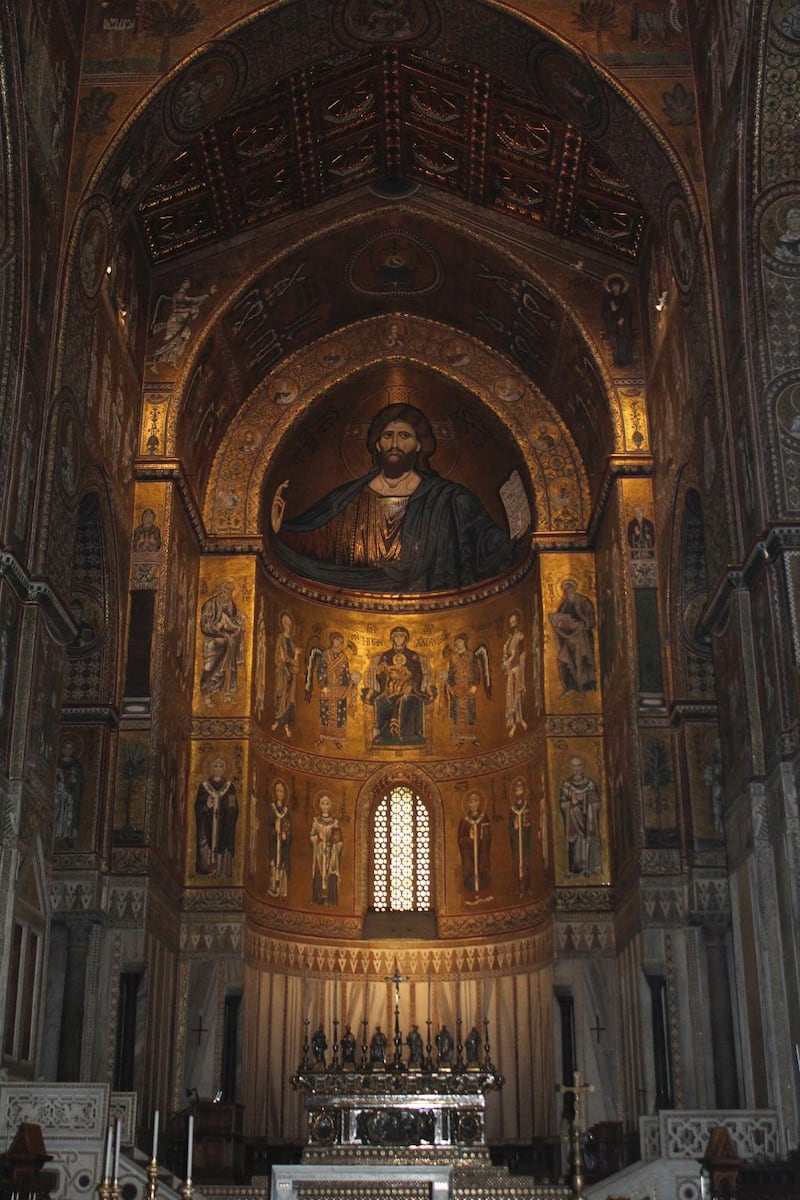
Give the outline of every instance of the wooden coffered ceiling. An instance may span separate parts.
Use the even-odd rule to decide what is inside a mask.
[[[612,253],[631,267],[638,258],[646,217],[633,189],[603,154],[575,128],[487,71],[425,51],[377,47],[366,52],[348,51],[274,83],[265,93],[206,127],[192,143],[181,149],[139,203],[139,218],[153,264],[174,262],[187,252],[209,247],[279,216],[302,210],[368,183],[387,191],[424,183],[555,235]]]

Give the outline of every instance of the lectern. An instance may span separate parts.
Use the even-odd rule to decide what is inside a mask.
[[[239,1104],[216,1102],[209,1100],[198,1100],[176,1114],[170,1126],[170,1134],[175,1145],[186,1147],[189,1115],[194,1115],[193,1179],[197,1181],[242,1182],[244,1173],[243,1124],[243,1106]]]

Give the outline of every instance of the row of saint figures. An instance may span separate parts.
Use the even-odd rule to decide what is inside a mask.
[[[488,1019],[484,1019],[484,1038],[475,1024],[462,1041],[462,1018],[457,1019],[455,1036],[444,1023],[432,1038],[432,1021],[427,1019],[427,1037],[425,1041],[416,1023],[403,1038],[399,1024],[399,1010],[395,1008],[394,1035],[392,1041],[380,1025],[376,1025],[368,1040],[368,1019],[362,1019],[362,1040],[359,1046],[350,1024],[346,1024],[340,1040],[338,1035],[339,1021],[334,1017],[330,1059],[328,1055],[329,1043],[322,1021],[309,1038],[310,1021],[306,1018],[302,1060],[298,1072],[417,1072],[422,1073],[470,1071],[496,1073],[490,1055]]]

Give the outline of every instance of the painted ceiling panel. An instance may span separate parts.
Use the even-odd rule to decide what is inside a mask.
[[[646,220],[634,190],[614,165],[584,134],[508,83],[471,64],[426,51],[379,48],[341,54],[273,83],[232,112],[211,121],[190,145],[181,147],[139,204],[139,218],[152,261],[161,264],[289,212],[306,208],[370,182],[406,178],[506,213],[511,218],[607,251],[629,264],[637,261]]]

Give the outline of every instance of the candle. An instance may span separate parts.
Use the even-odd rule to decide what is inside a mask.
[[[118,1180],[119,1176],[119,1162],[120,1152],[121,1130],[121,1121],[117,1119],[115,1133],[115,1145],[114,1154],[113,1177],[115,1184]]]
[[[798,1067],[798,1071],[800,1071],[800,1043],[795,1042],[795,1048],[796,1058]]]
[[[190,1113],[188,1124],[187,1166],[186,1171],[186,1176],[187,1180],[191,1180],[193,1153],[194,1119],[194,1115]]]
[[[368,970],[365,974],[364,1003],[364,1019],[368,1019],[368,1002],[369,980],[369,974]]]
[[[428,984],[427,993],[427,1020],[430,1024],[431,1018],[432,981],[431,969],[429,967],[427,979]]]
[[[152,1160],[157,1161],[158,1136],[159,1134],[159,1110],[156,1108],[154,1115],[153,1131],[152,1154]]]
[[[109,1181],[111,1172],[112,1160],[112,1148],[113,1130],[110,1124],[107,1129],[106,1147],[104,1171],[104,1178]]]

